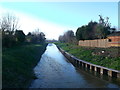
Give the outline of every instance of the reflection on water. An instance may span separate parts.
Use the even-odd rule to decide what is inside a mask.
[[[79,69],[74,67],[61,53],[57,48],[55,44],[48,44],[47,48],[45,52],[42,56],[41,59],[37,65],[34,69],[34,72],[37,78],[37,79],[34,80],[31,85],[30,88],[106,88],[104,87],[111,88],[116,88],[120,86],[113,84],[108,81],[103,80],[94,76],[91,74],[85,73],[87,72],[82,69]]]

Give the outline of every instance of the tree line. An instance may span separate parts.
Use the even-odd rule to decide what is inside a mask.
[[[40,43],[44,43],[46,38],[45,39],[45,34],[42,32],[38,32],[40,31],[37,29],[38,31],[30,32],[26,35],[24,34],[23,30],[19,30],[18,27],[19,29],[18,24],[18,20],[15,16],[8,13],[9,14],[7,14],[2,17],[1,16],[0,23],[0,33],[2,33],[2,47],[6,47],[7,48],[12,47],[18,45],[20,45],[25,42],[31,43],[35,43],[39,42]]]
[[[65,35],[60,35],[59,37],[59,41],[62,42],[68,43],[66,42],[71,43],[76,43],[76,38],[73,31],[72,30],[68,30],[68,31],[63,34]]]
[[[77,31],[76,31],[74,36],[74,32],[72,30],[68,30],[68,31],[63,34],[65,35],[60,35],[59,37],[59,41],[61,42],[76,43],[76,41],[83,40],[88,40],[101,39],[105,39],[107,36],[108,35],[115,32],[116,30],[116,28],[111,28],[111,22],[110,24],[109,19],[108,17],[104,18],[100,15],[99,16],[99,22],[93,21],[95,22],[91,21],[86,25],[84,25],[80,27],[78,27]]]

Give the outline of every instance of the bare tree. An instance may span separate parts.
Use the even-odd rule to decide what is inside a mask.
[[[40,29],[39,28],[35,29],[32,33],[33,35],[37,35],[40,34]]]
[[[0,29],[3,31],[7,31],[11,32],[11,35],[16,29],[20,28],[18,26],[18,19],[13,15],[8,13],[3,16],[2,17],[0,20]]]
[[[97,37],[97,38],[102,39],[103,37],[103,39],[107,37],[108,33],[109,35],[111,30],[110,26],[111,28],[111,23],[109,23],[109,17],[106,17],[104,20],[103,17],[100,15],[99,14],[100,19],[99,20],[99,24],[97,24],[95,34]]]

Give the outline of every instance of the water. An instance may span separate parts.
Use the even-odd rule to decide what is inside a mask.
[[[120,88],[120,86],[119,86],[116,84],[111,83],[110,81],[104,80],[87,72],[83,69],[75,68],[61,53],[57,48],[55,44],[48,44],[47,48],[45,52],[42,56],[41,59],[37,65],[34,69],[34,72],[37,78],[37,79],[34,80],[31,85],[30,88]]]

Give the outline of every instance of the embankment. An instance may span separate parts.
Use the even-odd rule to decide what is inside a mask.
[[[120,78],[120,71],[108,68],[97,65],[91,63],[81,60],[66,52],[60,48],[58,46],[58,48],[61,52],[69,61],[75,65],[86,68],[93,71],[98,72],[100,74],[107,75],[111,77]]]
[[[101,74],[105,74],[112,77],[117,77],[117,78],[120,78],[120,71],[119,70],[114,70],[115,69],[107,68],[107,67],[104,67],[99,65],[94,64],[77,58],[67,52],[58,47],[58,49],[61,51],[65,57],[68,58],[68,59],[70,62],[79,66],[85,67],[85,68],[90,69],[90,70],[95,71]],[[74,49],[73,48],[70,48],[71,49],[71,51],[73,50],[74,51],[74,49],[76,49],[75,46]],[[83,54],[78,52],[79,54]],[[79,46],[77,49],[80,48]],[[68,46],[69,47],[67,43],[67,46],[66,47]],[[65,49],[68,50],[64,47]],[[89,51],[88,51],[89,52]],[[83,53],[84,54],[84,53]],[[88,58],[89,59],[89,58]],[[118,65],[118,64],[117,65]]]
[[[1,51],[3,52],[2,55],[2,88],[25,88],[29,87],[29,86],[31,82],[35,77],[33,73],[33,69],[40,59],[42,54],[43,54],[46,48],[47,44],[42,45],[38,44],[29,44],[31,45],[27,45],[17,46],[12,48],[4,49]]]
[[[116,70],[120,70],[120,48],[111,47],[109,48],[101,48],[87,47],[83,47],[76,45],[65,43],[54,43],[64,50],[69,53],[82,60],[98,65],[109,68],[111,68]]]

